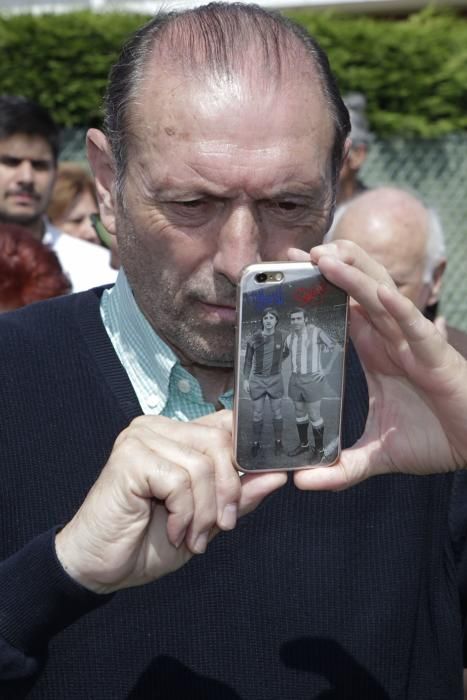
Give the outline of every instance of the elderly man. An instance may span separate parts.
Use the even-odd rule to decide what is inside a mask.
[[[461,694],[460,621],[451,580],[445,523],[451,476],[383,475],[342,493],[328,493],[389,472],[449,472],[466,466],[467,364],[395,288],[385,270],[353,244],[319,246],[332,217],[334,194],[349,122],[324,56],[309,36],[279,16],[250,5],[213,5],[153,20],[129,42],[112,73],[108,90],[106,133],[89,131],[89,155],[97,181],[103,223],[119,240],[123,270],[111,291],[95,290],[4,316],[0,321],[0,462],[2,466],[0,613],[2,697],[83,698],[317,698],[327,694],[351,698],[455,698]],[[297,471],[288,483],[283,472],[239,476],[232,466],[230,412],[231,396],[236,283],[245,264],[260,260],[312,260],[332,282],[346,289],[355,299],[352,330],[368,383],[353,352],[349,355],[342,458],[334,466]]]
[[[344,239],[352,241],[362,248],[385,267],[401,292],[410,299],[429,318],[435,321],[439,330],[447,335],[450,343],[467,358],[467,335],[458,329],[447,326],[439,319],[435,319],[434,309],[438,307],[443,275],[446,268],[446,256],[443,230],[438,217],[432,209],[427,208],[417,196],[405,190],[394,187],[381,187],[363,193],[340,208],[326,240]]]

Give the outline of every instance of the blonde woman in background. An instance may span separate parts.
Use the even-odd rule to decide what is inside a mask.
[[[77,163],[68,162],[59,164],[57,176],[47,214],[52,223],[66,233],[73,236],[100,245],[100,241],[93,227],[91,220],[91,214],[98,214],[98,208],[94,182],[92,177],[84,167]]]
[[[57,176],[47,213],[51,222],[67,234],[98,245],[105,245],[111,249],[111,266],[118,270],[119,262],[115,239],[107,235],[100,238],[96,230],[99,219],[96,190],[93,178],[87,169],[79,163],[71,162],[59,163]]]

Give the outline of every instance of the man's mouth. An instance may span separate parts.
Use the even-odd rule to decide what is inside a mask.
[[[34,192],[21,191],[17,192],[9,193],[8,197],[19,203],[29,203],[38,201],[39,198]]]
[[[236,306],[232,302],[212,301],[206,301],[198,300],[198,303],[207,316],[213,319],[216,319],[221,322],[234,324],[236,320]]]

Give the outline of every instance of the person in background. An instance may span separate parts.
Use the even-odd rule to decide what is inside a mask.
[[[33,302],[39,301],[66,294],[70,291],[71,285],[68,279],[63,272],[57,257],[54,252],[42,243],[31,236],[27,229],[14,224],[8,224],[0,223],[0,312],[10,311],[27,305]]]
[[[444,319],[434,316],[433,309],[438,307],[444,275],[447,263],[444,235],[440,219],[434,210],[426,206],[418,196],[401,188],[385,186],[366,191],[345,204],[337,211],[331,231],[325,236],[327,241],[341,239],[352,241],[361,247],[385,267],[401,292],[411,300],[437,327],[463,356],[467,358],[467,334],[445,323]]]
[[[350,137],[351,141],[351,146],[343,163],[339,178],[336,203],[339,206],[353,197],[366,190],[366,186],[359,177],[359,173],[367,157],[369,148],[373,140],[373,136],[370,130],[366,113],[366,97],[361,93],[355,91],[343,96],[343,100],[349,112],[351,127]]]
[[[70,235],[107,248],[110,252],[110,264],[113,269],[118,270],[120,263],[116,238],[108,234],[100,220],[97,201],[97,195],[93,178],[89,171],[80,163],[64,162],[58,165],[57,176],[47,213],[51,223]]]
[[[78,163],[64,162],[58,165],[57,175],[47,210],[47,214],[51,222],[67,234],[101,246],[101,242],[94,228],[91,217],[98,214],[97,196],[93,179],[88,170]]]
[[[21,96],[0,95],[0,222],[14,223],[26,227],[31,235],[51,248],[56,253],[62,267],[71,280],[72,291],[80,291],[96,286],[113,282],[117,273],[110,265],[110,256],[109,252],[66,234],[50,222],[46,215],[56,177],[59,148],[59,129],[48,112],[41,106]]]

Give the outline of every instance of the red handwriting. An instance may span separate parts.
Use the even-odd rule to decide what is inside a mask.
[[[318,301],[318,297],[324,295],[326,289],[325,284],[322,282],[310,288],[301,287],[297,288],[293,293],[293,297],[295,301],[301,304],[308,304],[315,300]]]

